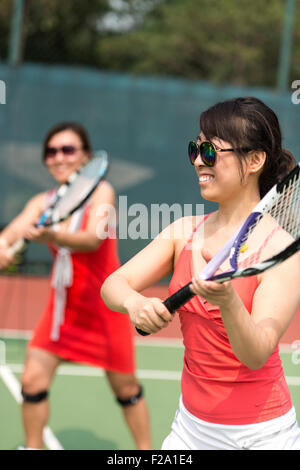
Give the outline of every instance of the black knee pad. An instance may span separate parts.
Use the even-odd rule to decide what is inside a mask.
[[[48,390],[46,390],[39,392],[35,394],[31,394],[25,393],[23,389],[22,388],[21,392],[24,402],[33,403],[33,404],[38,403],[48,398]]]
[[[139,390],[137,394],[133,396],[128,399],[121,399],[117,397],[116,399],[119,404],[123,407],[134,405],[143,397],[143,389],[141,385],[139,386]]]

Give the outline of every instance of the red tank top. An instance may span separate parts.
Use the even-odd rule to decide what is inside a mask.
[[[265,421],[278,417],[289,411],[292,405],[289,389],[285,380],[277,346],[263,367],[258,370],[251,370],[237,359],[231,348],[218,306],[214,306],[199,296],[195,296],[179,310],[179,314],[185,349],[183,371],[181,384],[183,404],[189,412],[198,418],[210,422],[222,424],[247,424]],[[170,295],[188,283],[194,275],[193,270],[192,251],[185,246],[179,256],[169,288]],[[247,310],[251,315],[253,296],[258,285],[257,276],[248,278],[232,280],[232,285],[242,300]],[[198,228],[193,233],[192,237]]]

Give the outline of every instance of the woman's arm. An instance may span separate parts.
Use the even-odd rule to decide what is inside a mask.
[[[24,238],[26,231],[28,227],[36,222],[42,213],[45,205],[45,193],[39,193],[31,199],[27,203],[24,208],[3,230],[0,235],[0,239],[4,240],[8,246],[12,245],[17,241]]]
[[[211,303],[219,306],[224,324],[233,352],[240,361],[251,369],[258,369],[262,367],[271,354],[289,325],[300,303],[300,288],[294,289],[290,286],[299,286],[300,280],[300,254],[297,254],[277,267],[264,273],[261,277],[261,281],[254,295],[251,316],[229,282],[222,284],[198,280],[193,281],[193,291],[205,298]]]
[[[17,241],[24,238],[28,225],[33,224],[40,216],[43,210],[45,199],[44,193],[41,193],[30,199],[20,214],[11,221],[3,230],[0,234],[0,269],[4,269],[14,262],[14,258],[11,253],[10,247]]]
[[[115,203],[115,194],[111,185],[104,181],[97,189],[92,196],[90,200],[90,207],[89,218],[87,226],[84,230],[80,230],[74,233],[70,233],[66,230],[69,220],[61,224],[61,230],[56,231],[51,228],[41,227],[37,228],[33,226],[28,227],[26,234],[27,239],[41,243],[46,243],[51,242],[57,245],[67,247],[77,252],[82,252],[95,251],[99,246],[105,237],[107,231],[108,215],[108,208],[114,209]]]
[[[133,324],[144,331],[151,333],[156,332],[162,328],[167,326],[173,317],[160,299],[146,297],[140,294],[142,290],[156,283],[167,275],[173,270],[176,241],[174,237],[178,223],[175,222],[172,226],[166,228],[161,234],[129,261],[107,278],[102,287],[101,292],[102,297],[108,307],[113,310],[129,314]]]

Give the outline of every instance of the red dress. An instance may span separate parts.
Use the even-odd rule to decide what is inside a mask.
[[[100,287],[107,277],[120,266],[117,250],[117,240],[113,238],[107,238],[102,242],[95,252],[73,253],[65,249],[58,249],[54,246],[50,247],[55,260],[54,267],[52,271],[52,283],[50,295],[45,309],[34,331],[33,337],[29,343],[29,348],[40,348],[60,357],[66,360],[98,366],[104,369],[125,373],[133,373],[135,368],[133,329],[128,315],[118,312],[114,312],[107,308],[100,295]],[[58,275],[68,277],[68,268],[71,272],[72,281],[61,287],[53,287],[56,269]],[[88,219],[89,208],[86,204],[83,213],[80,228],[84,229]],[[70,264],[57,266],[58,256],[62,259],[66,256]]]

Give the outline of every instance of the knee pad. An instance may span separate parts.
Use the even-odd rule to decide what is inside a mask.
[[[22,388],[21,392],[24,402],[36,404],[34,403],[38,403],[48,398],[48,390],[46,390],[39,392],[35,394],[31,394],[25,393],[23,389]]]
[[[139,386],[139,390],[137,394],[127,399],[121,399],[117,397],[116,399],[119,404],[123,407],[134,405],[143,397],[143,389],[141,385]]]

